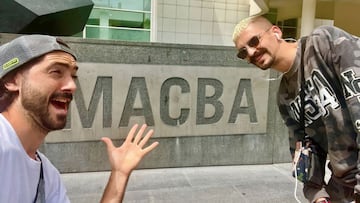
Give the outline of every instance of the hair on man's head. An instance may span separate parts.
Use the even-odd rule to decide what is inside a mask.
[[[241,20],[235,27],[234,29],[232,39],[235,44],[239,36],[249,25],[253,23],[257,23],[258,26],[263,28],[266,29],[267,29],[273,25],[269,20],[262,16],[251,16]]]
[[[235,43],[240,33],[246,29],[251,21],[252,21],[254,17],[248,17],[242,20],[236,25],[234,29],[232,38],[234,43]]]

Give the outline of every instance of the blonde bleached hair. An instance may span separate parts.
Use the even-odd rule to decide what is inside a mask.
[[[260,26],[258,27],[264,27],[262,28],[266,29],[272,26],[273,24],[263,16],[251,16],[242,20],[236,25],[234,29],[232,39],[235,44],[239,36],[249,25],[253,23],[258,23],[256,24]]]

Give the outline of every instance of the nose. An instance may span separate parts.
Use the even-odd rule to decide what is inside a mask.
[[[69,92],[69,93],[73,93],[75,92],[77,88],[75,80],[76,80],[75,78],[70,75],[71,76],[66,77],[66,79],[65,79],[62,87],[62,91]]]
[[[248,57],[249,57],[253,56],[256,51],[256,47],[254,47],[246,46],[247,54],[248,52]]]

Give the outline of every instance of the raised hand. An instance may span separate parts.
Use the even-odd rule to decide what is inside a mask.
[[[111,170],[120,172],[125,175],[129,175],[133,169],[135,169],[140,162],[144,156],[154,149],[160,143],[156,142],[153,143],[149,146],[143,148],[153,134],[154,132],[151,128],[143,138],[143,135],[148,125],[143,124],[137,133],[136,132],[139,124],[135,124],[131,129],[128,134],[123,144],[119,147],[115,147],[110,139],[106,137],[102,137],[102,141],[106,142],[108,155],[111,166]]]
[[[138,124],[135,124],[131,129],[128,134],[123,144],[119,147],[115,147],[110,139],[106,137],[102,137],[102,141],[106,143],[108,155],[111,167],[111,173],[106,187],[101,200],[101,203],[117,203],[122,202],[126,188],[129,177],[131,173],[137,166],[140,162],[144,156],[154,149],[160,143],[155,142],[148,146],[144,148],[144,147],[152,135],[154,131],[151,129],[143,136],[147,127],[146,125],[142,125],[136,134],[138,128]]]

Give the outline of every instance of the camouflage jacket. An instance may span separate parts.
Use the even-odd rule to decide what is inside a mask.
[[[341,184],[347,185],[353,188],[356,183],[355,176],[357,172],[358,150],[358,145],[356,141],[360,128],[360,39],[338,28],[329,26],[321,26],[313,31],[308,37],[300,39],[298,43],[298,48],[295,61],[289,71],[283,75],[278,92],[278,103],[279,109],[285,123],[288,127],[291,153],[294,153],[296,140],[301,140],[303,135],[299,133],[300,126],[299,122],[301,105],[300,92],[301,79],[300,62],[302,58],[301,47],[301,41],[306,39],[305,46],[305,51],[303,56],[305,85],[305,120],[306,132],[318,145],[322,149],[328,153],[328,159],[330,160],[332,172],[334,177],[339,180]],[[324,166],[315,166],[320,170],[317,184],[323,184],[324,174]]]

